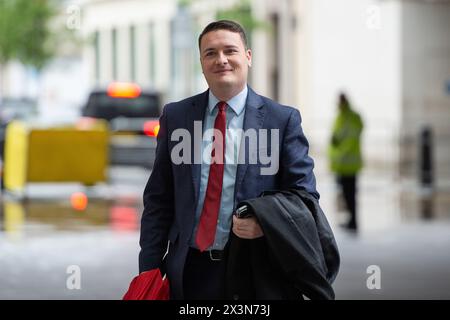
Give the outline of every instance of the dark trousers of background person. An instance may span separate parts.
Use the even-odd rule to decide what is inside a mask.
[[[186,261],[183,278],[184,292],[184,300],[220,300],[225,298],[225,279],[226,263],[223,258],[219,261],[213,261],[208,251],[201,252],[196,249],[190,248],[188,254]]]
[[[357,229],[356,205],[356,195],[357,191],[356,182],[356,176],[338,176],[337,181],[342,191],[346,206],[350,214],[350,218],[345,226],[350,229]]]

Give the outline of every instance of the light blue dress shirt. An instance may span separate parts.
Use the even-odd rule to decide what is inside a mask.
[[[245,113],[245,107],[248,91],[247,85],[242,91],[227,102],[226,117],[226,146],[224,172],[221,201],[214,244],[206,250],[223,250],[228,240],[232,219],[232,215],[234,207],[234,192],[240,145]],[[214,128],[214,124],[218,111],[217,105],[220,101],[214,96],[210,89],[209,93],[208,108],[205,113],[203,131],[204,137],[202,143],[202,153],[201,176],[198,201],[196,211],[194,231],[191,238],[190,246],[197,248],[195,241],[199,222],[204,202],[208,181],[210,164],[211,160],[212,134]]]

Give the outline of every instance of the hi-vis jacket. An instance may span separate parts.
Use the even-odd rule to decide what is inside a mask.
[[[363,127],[363,123],[360,116],[354,111],[348,108],[340,111],[334,123],[331,141],[328,151],[331,169],[335,174],[343,176],[350,175],[355,175],[362,168],[363,164],[360,147],[360,138]]]

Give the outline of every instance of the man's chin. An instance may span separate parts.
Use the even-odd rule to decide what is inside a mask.
[[[216,86],[221,87],[232,87],[237,84],[236,83],[233,79],[227,78],[229,79],[223,78],[219,80],[218,80],[215,82]]]
[[[213,93],[216,90],[236,91],[240,91],[241,87],[245,87],[245,82],[243,83],[239,81],[232,77],[226,79],[225,78],[219,79],[221,80],[215,79],[214,78],[215,81],[208,82],[209,86],[209,87],[213,89]]]

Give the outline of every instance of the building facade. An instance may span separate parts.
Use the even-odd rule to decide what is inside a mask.
[[[361,113],[365,124],[363,150],[367,168],[389,170],[395,179],[399,177],[416,178],[420,160],[418,155],[420,129],[426,125],[433,128],[435,139],[434,150],[438,183],[450,182],[450,145],[446,142],[450,134],[450,95],[449,90],[450,66],[450,5],[449,1],[353,0],[328,1],[324,0],[251,0],[250,4],[254,18],[265,23],[266,27],[252,30],[253,67],[250,72],[250,84],[257,91],[281,102],[299,108],[304,120],[304,129],[311,143],[312,152],[324,156],[329,140],[332,121],[336,113],[337,96],[341,90],[347,93],[355,109]],[[215,18],[216,11],[235,6],[239,1],[196,0],[183,7],[176,0],[88,0],[82,5],[83,33],[90,41],[85,50],[90,66],[91,85],[104,85],[115,80],[135,82],[163,93],[166,101],[178,100],[206,89],[206,84],[202,76],[198,54],[197,37],[203,27]]]

